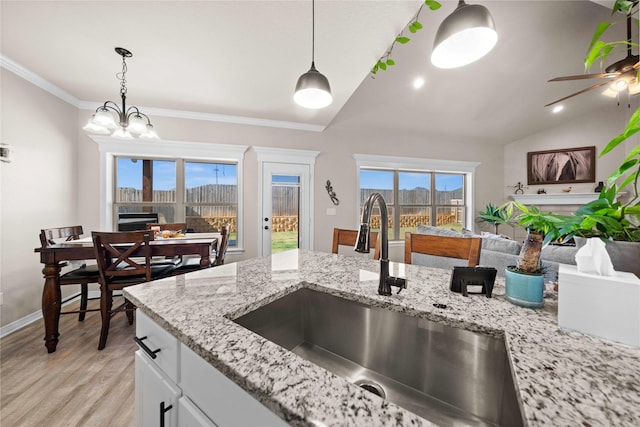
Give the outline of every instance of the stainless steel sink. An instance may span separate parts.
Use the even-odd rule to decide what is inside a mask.
[[[512,378],[504,341],[496,338],[352,301],[309,289],[300,289],[234,320],[238,324],[322,367],[380,396],[441,426],[522,426],[523,420]]]

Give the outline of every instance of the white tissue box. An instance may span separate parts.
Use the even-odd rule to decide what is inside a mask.
[[[631,273],[623,272],[614,272],[614,276],[601,276],[579,272],[576,266],[560,264],[559,268],[558,291],[558,327],[574,330],[635,347],[640,347],[640,279]]]

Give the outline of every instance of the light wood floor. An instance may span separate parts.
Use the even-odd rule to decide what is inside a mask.
[[[84,322],[78,322],[76,314],[62,315],[60,322],[60,338],[56,352],[49,354],[44,345],[44,327],[42,319],[0,340],[0,427],[34,426],[134,426],[134,354],[136,346],[133,340],[136,325],[129,325],[124,314],[120,313],[112,319],[106,349],[97,351],[100,328],[99,312],[87,313]],[[65,309],[77,309],[79,303],[75,302]],[[90,306],[97,306],[98,301],[89,301]]]

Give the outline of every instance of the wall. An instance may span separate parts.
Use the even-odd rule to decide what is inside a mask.
[[[562,114],[558,115],[558,125],[554,127],[506,145],[504,149],[505,159],[512,159],[504,165],[504,178],[506,185],[512,186],[519,182],[527,185],[527,152],[566,148],[590,146],[596,146],[597,156],[610,140],[624,129],[630,114],[634,111],[626,106],[617,106],[613,100],[600,110],[592,112],[567,123],[562,122]],[[622,146],[619,150],[615,150],[603,157],[596,159],[596,183],[537,185],[528,186],[525,192],[535,194],[539,188],[544,188],[547,193],[558,193],[570,185],[573,192],[592,192],[598,181],[605,181],[607,176],[617,167],[624,157],[624,149]],[[513,188],[505,188],[504,195],[513,194]]]
[[[503,162],[502,147],[488,147],[473,141],[448,140],[444,138],[405,134],[401,131],[387,132],[369,132],[366,121],[354,121],[330,127],[323,132],[311,132],[160,117],[153,117],[154,126],[163,139],[285,148],[316,150],[320,151],[315,167],[315,208],[314,249],[327,252],[331,250],[332,231],[333,227],[354,228],[358,225],[357,203],[355,186],[357,175],[353,153],[362,153],[400,156],[475,161],[482,162],[477,170],[476,205],[500,199],[503,185],[501,170]],[[79,198],[78,215],[82,224],[98,225],[97,195],[98,181],[98,146],[85,135],[81,135],[79,147]],[[256,153],[250,148],[245,155],[244,198],[244,253],[240,255],[228,254],[229,261],[254,257],[258,252],[258,236],[260,220],[257,210],[259,198]],[[334,216],[326,216],[326,209],[334,206],[330,200],[324,187],[328,178],[341,201]],[[77,126],[81,126],[90,116],[89,111],[82,111]],[[393,259],[402,260],[402,251],[392,251]]]
[[[611,139],[623,131],[630,116],[638,105],[629,108],[626,104],[618,106],[615,101],[611,100],[600,109],[568,122],[563,122],[561,114],[557,115],[558,125],[554,127],[508,144],[504,148],[504,158],[509,160],[504,163],[504,177],[505,187],[503,200],[506,201],[509,195],[514,193],[513,185],[520,182],[529,188],[524,189],[525,194],[536,194],[539,188],[543,188],[548,194],[561,193],[563,188],[571,186],[571,192],[584,193],[592,192],[596,186],[598,181],[606,181],[607,176],[617,168],[631,148],[638,144],[638,137],[633,137],[626,143],[601,158],[596,157],[596,178],[594,183],[527,185],[527,152],[576,147],[595,146],[597,157]],[[577,206],[564,205],[566,206],[543,206],[541,209],[563,214],[573,211]],[[506,234],[511,234],[508,226],[501,226],[500,231]],[[517,230],[516,236],[522,237],[525,233],[521,230]]]
[[[0,325],[4,326],[40,310],[43,283],[42,268],[34,248],[39,246],[39,229],[64,225],[76,225],[76,206],[77,170],[76,166],[77,114],[76,108],[45,92],[2,68],[0,72],[1,86],[1,141],[13,147],[14,157],[12,163],[0,163],[1,174],[0,193],[1,206],[0,225],[0,288],[3,293],[4,303],[1,308]],[[63,296],[74,291],[73,287],[66,287]]]

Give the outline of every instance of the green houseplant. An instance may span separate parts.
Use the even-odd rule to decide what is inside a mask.
[[[561,234],[559,226],[562,224],[562,220],[558,215],[542,212],[535,206],[528,207],[512,200],[500,207],[505,210],[508,217],[512,217],[515,208],[520,212],[515,218],[515,224],[520,226],[527,230],[527,235],[524,241],[515,266],[508,267],[505,271],[505,293],[507,300],[517,305],[532,308],[537,308],[543,306],[544,284],[544,270],[540,261],[542,250],[547,244],[560,238]]]
[[[557,216],[560,234],[566,239],[573,237],[598,237],[606,241],[615,269],[621,271],[640,271],[637,260],[640,256],[640,245],[620,242],[640,242],[640,198],[638,190],[638,183],[640,176],[640,144],[635,144],[618,167],[608,176],[605,187],[600,192],[599,198],[582,206],[571,216]],[[615,24],[614,22],[602,22],[596,28],[585,59],[585,69],[589,70],[596,62],[602,62],[614,52],[622,48],[627,50],[638,45],[630,40],[603,41],[603,37],[607,30]],[[632,114],[623,131],[618,135],[611,139],[599,155],[600,158],[622,145],[640,131],[640,107]],[[639,1],[617,0],[613,6],[612,17],[623,13],[626,20],[633,12]],[[620,190],[631,192],[630,196],[624,203],[617,199]],[[635,76],[635,84],[640,80],[640,67]]]
[[[484,211],[479,212],[477,219],[478,222],[486,222],[492,224],[494,227],[494,234],[498,234],[498,229],[499,225],[503,224],[507,224],[511,225],[511,218],[508,214],[504,206],[495,206],[492,204],[487,204]]]

